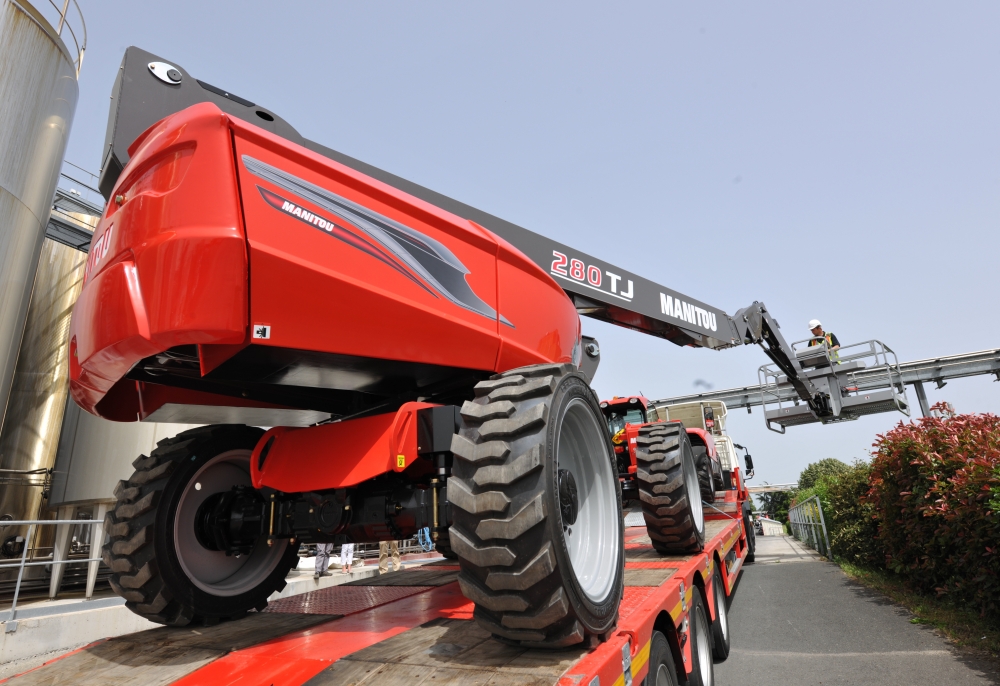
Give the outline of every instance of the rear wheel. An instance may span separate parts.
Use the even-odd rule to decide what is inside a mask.
[[[203,546],[195,529],[200,508],[210,496],[232,490],[234,486],[250,487],[250,454],[264,431],[240,425],[217,425],[190,430],[160,442],[148,457],[142,455],[132,464],[137,470],[128,481],[121,481],[115,489],[117,503],[104,522],[110,539],[103,549],[103,560],[112,569],[110,583],[132,611],[152,621],[172,625],[185,625],[193,621],[211,622],[243,616],[249,609],[264,609],[270,594],[285,587],[285,576],[298,562],[297,547],[279,539],[269,546],[265,537],[259,537],[247,554],[230,556]]]
[[[654,630],[650,641],[649,664],[649,671],[643,682],[643,686],[678,686],[678,681],[676,667],[670,647],[664,634],[659,631]]]
[[[570,364],[547,364],[513,370],[476,385],[476,399],[462,405],[463,427],[453,439],[454,472],[447,485],[453,520],[448,539],[462,566],[459,581],[465,596],[475,603],[475,620],[495,636],[527,646],[560,647],[577,644],[593,636],[604,638],[616,625],[623,588],[623,522],[620,491],[611,444],[598,402],[583,376]]]
[[[751,517],[749,512],[745,511],[743,517],[744,527],[746,531],[747,545],[747,555],[745,559],[746,563],[753,563],[755,560],[755,545],[756,531],[751,521]]]
[[[715,661],[721,662],[728,658],[730,650],[730,628],[728,620],[727,597],[723,583],[720,567],[716,566],[713,576],[713,599],[716,610],[716,617],[712,624],[713,654]]]
[[[704,502],[713,503],[715,496],[715,486],[711,458],[708,454],[706,448],[702,446],[693,446],[693,451],[694,459],[698,476],[701,498]]]
[[[692,672],[688,681],[688,686],[714,686],[714,668],[712,656],[712,643],[710,631],[710,625],[704,601],[697,587],[693,594],[693,601],[690,616],[690,633],[692,660]]]
[[[636,439],[637,483],[639,495],[648,534],[655,549],[663,554],[677,554],[700,551],[704,547],[705,532],[704,513],[691,444],[682,424],[677,421],[642,426]]]

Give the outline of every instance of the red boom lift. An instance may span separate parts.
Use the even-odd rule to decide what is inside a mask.
[[[830,412],[829,397],[803,375],[765,307],[757,302],[734,316],[304,139],[275,113],[190,76],[186,71],[140,49],[128,48],[115,85],[100,185],[109,202],[95,235],[71,331],[71,395],[84,409],[104,418],[208,424],[160,443],[116,489],[117,505],[108,517],[105,555],[114,588],[135,612],[163,624],[209,623],[263,609],[297,559],[298,543],[397,540],[430,526],[439,551],[459,564],[458,584],[478,625],[500,640],[528,648],[604,645],[582,661],[581,674],[608,674],[608,654],[620,656],[619,677],[674,662],[680,679],[700,669],[698,636],[724,621],[724,600],[747,553],[747,531],[739,513],[748,497],[737,469],[728,474],[721,506],[706,516],[692,471],[695,455],[680,423],[649,423],[634,436],[640,483],[652,502],[646,518],[688,518],[690,534],[624,532],[622,483],[605,417],[589,384],[601,355],[596,341],[581,336],[581,313],[687,345],[719,348],[760,343],[819,417]],[[637,607],[627,609],[632,563],[670,571]]]

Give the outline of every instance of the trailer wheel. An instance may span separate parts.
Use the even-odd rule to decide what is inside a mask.
[[[654,630],[650,642],[649,663],[649,670],[642,686],[678,686],[676,667],[670,647],[664,634],[659,631]]]
[[[704,601],[699,590],[694,588],[689,630],[690,634],[692,661],[692,671],[688,681],[688,686],[714,686],[714,668],[712,656],[712,648],[711,629]]]
[[[475,603],[475,620],[498,638],[530,647],[558,648],[608,636],[616,626],[623,589],[624,532],[620,489],[611,442],[597,400],[582,374],[571,364],[546,364],[511,370],[476,385],[475,400],[466,402],[461,409],[463,425],[451,444],[456,463],[447,490],[453,520],[448,539],[461,564],[459,582],[466,597]]]
[[[637,466],[636,479],[648,535],[654,548],[663,554],[678,554],[701,551],[704,545],[705,531],[704,514],[698,478],[691,445],[683,425],[677,421],[642,426],[636,439],[636,453]]]
[[[727,659],[730,651],[730,630],[727,606],[727,597],[719,565],[717,565],[713,575],[713,598],[716,609],[716,617],[712,624],[713,656],[716,662],[721,662]]]
[[[103,548],[103,560],[111,569],[110,586],[124,598],[129,609],[153,622],[181,626],[199,620],[206,623],[243,616],[249,609],[264,609],[269,595],[285,586],[285,575],[298,563],[297,547],[279,539],[270,547],[262,536],[249,554],[236,557],[202,547],[195,532],[195,519],[200,505],[212,494],[230,490],[235,485],[250,485],[250,455],[263,430],[239,425],[215,425],[190,430],[160,442],[149,456],[141,456],[132,463],[136,470],[129,480],[120,482],[115,490],[117,505],[106,517],[105,528],[111,536]]]
[[[751,517],[749,511],[744,511],[743,516],[744,528],[745,526],[747,541],[747,549],[748,551],[745,560],[747,564],[755,562],[755,547],[756,531],[752,523]]]
[[[692,446],[702,501],[709,503],[713,503],[715,498],[715,485],[711,457],[708,455],[707,450],[704,446]]]

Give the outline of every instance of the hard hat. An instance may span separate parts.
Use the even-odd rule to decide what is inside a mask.
[[[812,319],[814,320],[810,320],[808,326],[810,330],[822,326],[820,321],[817,319]]]

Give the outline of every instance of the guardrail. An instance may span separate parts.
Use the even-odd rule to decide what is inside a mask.
[[[87,45],[87,32],[84,17],[76,0],[20,0],[15,0],[17,5],[47,32],[52,31],[64,44],[77,76],[79,75]],[[47,28],[42,22],[49,24]]]
[[[55,525],[87,525],[92,526],[103,525],[103,520],[89,519],[91,520],[27,520],[3,521],[2,526],[28,526],[28,530],[24,540],[24,546],[21,553],[21,559],[19,563],[0,564],[0,569],[18,568],[18,574],[9,616],[5,623],[5,633],[14,633],[17,628],[17,603],[25,568],[50,565],[61,565],[81,563],[97,563],[101,562],[101,557],[81,559],[75,558],[57,559],[56,550],[50,560],[28,561],[28,556],[30,545],[36,526]],[[89,600],[92,596],[94,584],[88,583],[85,597]],[[93,572],[92,576],[96,576],[96,564]]]
[[[832,558],[830,545],[821,504],[818,496],[813,496],[789,509],[789,517],[793,536],[797,539],[828,558]]]

